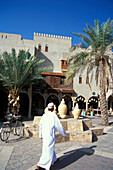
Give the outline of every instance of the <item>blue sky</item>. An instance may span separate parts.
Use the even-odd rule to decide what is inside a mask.
[[[86,23],[93,25],[94,25],[94,21],[95,19],[99,19],[101,23],[106,21],[109,17],[112,21],[113,19],[113,0],[1,0],[0,3],[0,32],[10,33],[21,34],[23,39],[33,39],[33,34],[34,32],[41,33],[66,36],[72,36],[72,44],[77,44],[81,42],[79,38],[72,35],[71,34],[71,32],[80,33],[82,32],[83,28],[86,28]]]

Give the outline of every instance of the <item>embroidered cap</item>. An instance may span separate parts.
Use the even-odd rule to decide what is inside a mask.
[[[54,108],[54,104],[52,102],[48,104],[48,109],[53,109]]]

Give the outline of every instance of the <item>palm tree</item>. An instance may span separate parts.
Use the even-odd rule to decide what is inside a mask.
[[[77,33],[71,33],[79,37],[83,40],[84,43],[81,43],[81,48],[82,46],[83,50],[70,57],[69,62],[70,63],[69,68],[67,75],[67,79],[73,78],[76,74],[77,73],[81,71],[82,72],[86,68],[86,75],[88,78],[89,73],[92,73],[92,76],[95,69],[95,79],[97,84],[98,84],[98,80],[100,80],[99,86],[100,90],[100,103],[101,111],[102,123],[103,125],[107,125],[109,124],[108,119],[108,113],[106,97],[106,79],[107,77],[109,82],[110,80],[111,70],[111,66],[110,59],[112,59],[109,55],[109,51],[111,51],[111,47],[113,42],[113,19],[111,22],[109,18],[105,23],[100,24],[99,20],[95,20],[94,23],[94,27],[86,23],[87,29],[83,29],[84,33],[80,33],[76,34]],[[72,46],[71,51],[74,51],[76,48],[76,46]]]
[[[4,87],[9,91],[8,102],[9,100],[8,107],[8,113],[12,112],[13,114],[18,115],[19,110],[20,106],[19,101],[19,92],[25,87],[29,87],[31,84],[35,83],[37,79],[41,79],[42,78],[41,73],[50,69],[51,68],[41,67],[40,68],[40,64],[44,62],[44,60],[39,60],[38,57],[32,56],[28,59],[28,57],[29,51],[22,51],[24,50],[19,51],[18,55],[16,55],[16,51],[13,48],[11,53],[4,52],[0,57],[0,81],[3,87]]]

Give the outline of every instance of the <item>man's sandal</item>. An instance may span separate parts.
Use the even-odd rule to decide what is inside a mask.
[[[39,167],[37,164],[35,170],[44,170],[46,169]]]

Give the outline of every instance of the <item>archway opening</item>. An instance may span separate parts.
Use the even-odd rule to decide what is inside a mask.
[[[53,102],[54,103],[56,107],[56,111],[58,112],[59,101],[57,96],[53,95],[52,95],[48,97],[46,104],[47,107],[48,103]]]
[[[32,115],[35,116],[42,116],[44,113],[44,108],[45,110],[44,105],[44,100],[43,96],[41,96],[38,92],[37,94],[33,94],[32,99]]]
[[[89,98],[88,103],[88,108],[90,108],[97,109],[98,107],[98,97],[95,97],[93,96]]]
[[[82,96],[78,96],[76,99],[76,103],[74,104],[78,103],[79,108],[82,109],[86,109],[86,105],[85,98]]]
[[[19,114],[26,117],[27,115],[28,117],[29,103],[29,99],[28,94],[21,92],[20,94],[19,92],[20,100],[20,107]]]
[[[108,110],[113,110],[113,96],[110,95],[108,99]]]
[[[3,89],[0,89],[0,118],[1,120],[6,118],[5,117],[7,111],[8,105],[8,92]]]

